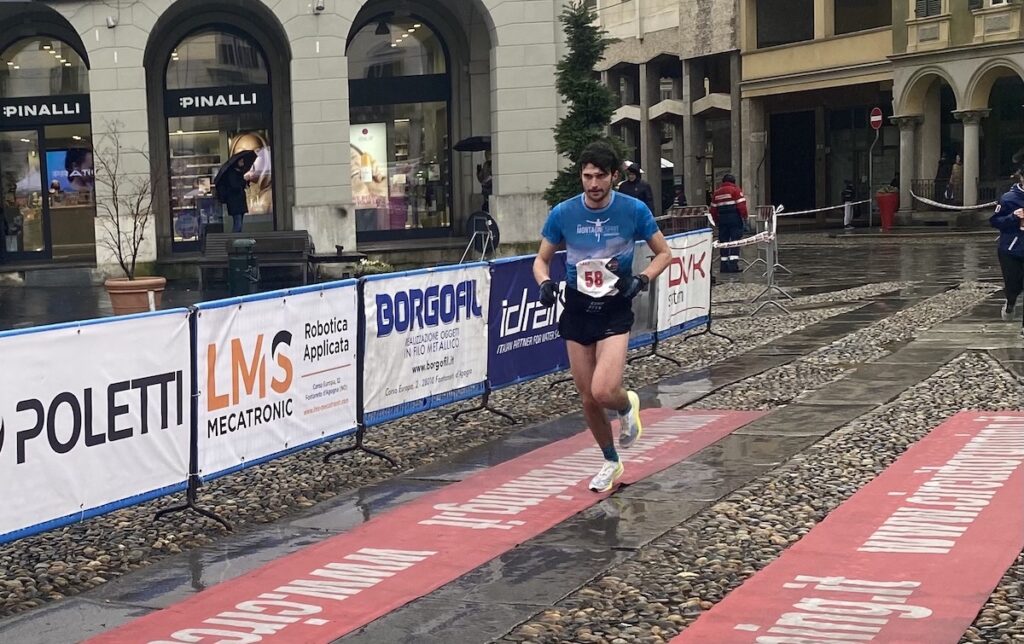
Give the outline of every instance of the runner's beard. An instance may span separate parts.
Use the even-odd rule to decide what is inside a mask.
[[[595,204],[600,204],[607,198],[608,194],[608,190],[592,190],[586,192],[587,198],[590,203]]]

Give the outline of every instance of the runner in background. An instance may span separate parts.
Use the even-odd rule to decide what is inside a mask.
[[[601,141],[584,148],[579,160],[584,193],[554,206],[542,230],[542,239],[533,270],[541,292],[541,304],[550,307],[556,303],[559,288],[550,278],[550,262],[561,245],[567,249],[567,269],[564,310],[559,322],[559,331],[566,342],[571,371],[583,404],[583,413],[606,462],[588,485],[595,492],[610,491],[624,470],[616,450],[606,410],[618,411],[620,426],[619,446],[630,448],[642,434],[639,396],[622,388],[630,332],[634,319],[631,300],[669,266],[671,251],[650,210],[642,201],[611,189],[622,163],[613,148]],[[639,275],[632,274],[634,243],[645,240],[655,255],[650,265]]]
[[[709,210],[719,230],[719,242],[737,241],[742,239],[746,220],[748,215],[746,199],[742,191],[736,184],[736,179],[730,172],[723,176],[722,183],[714,194],[710,202]],[[721,263],[720,272],[727,273],[736,273],[740,272],[739,264],[740,248],[721,248]]]
[[[998,257],[1004,281],[1006,301],[1001,310],[1001,316],[1004,321],[1011,320],[1019,296],[1024,288],[1024,166],[1020,166],[1015,173],[1017,182],[1001,198],[990,220],[991,225],[1000,231],[998,242]],[[1021,334],[1024,338],[1024,319],[1022,319]]]

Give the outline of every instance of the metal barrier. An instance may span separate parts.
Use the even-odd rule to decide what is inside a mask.
[[[660,229],[666,237],[672,235],[685,232],[690,232],[713,226],[714,222],[709,213],[707,206],[688,206],[669,209],[666,214],[656,219]]]

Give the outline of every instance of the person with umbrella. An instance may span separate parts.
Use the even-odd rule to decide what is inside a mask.
[[[227,206],[228,214],[232,217],[233,223],[232,232],[242,232],[243,219],[248,210],[245,191],[248,183],[244,175],[251,169],[257,158],[256,152],[249,150],[244,150],[234,155],[219,169],[214,181],[216,187],[219,200]]]

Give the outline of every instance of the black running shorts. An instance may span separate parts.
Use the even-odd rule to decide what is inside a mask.
[[[559,322],[559,331],[563,339],[585,345],[592,345],[605,338],[630,332],[634,319],[631,301],[618,295],[596,298],[583,294],[572,288],[565,288],[565,306]]]

